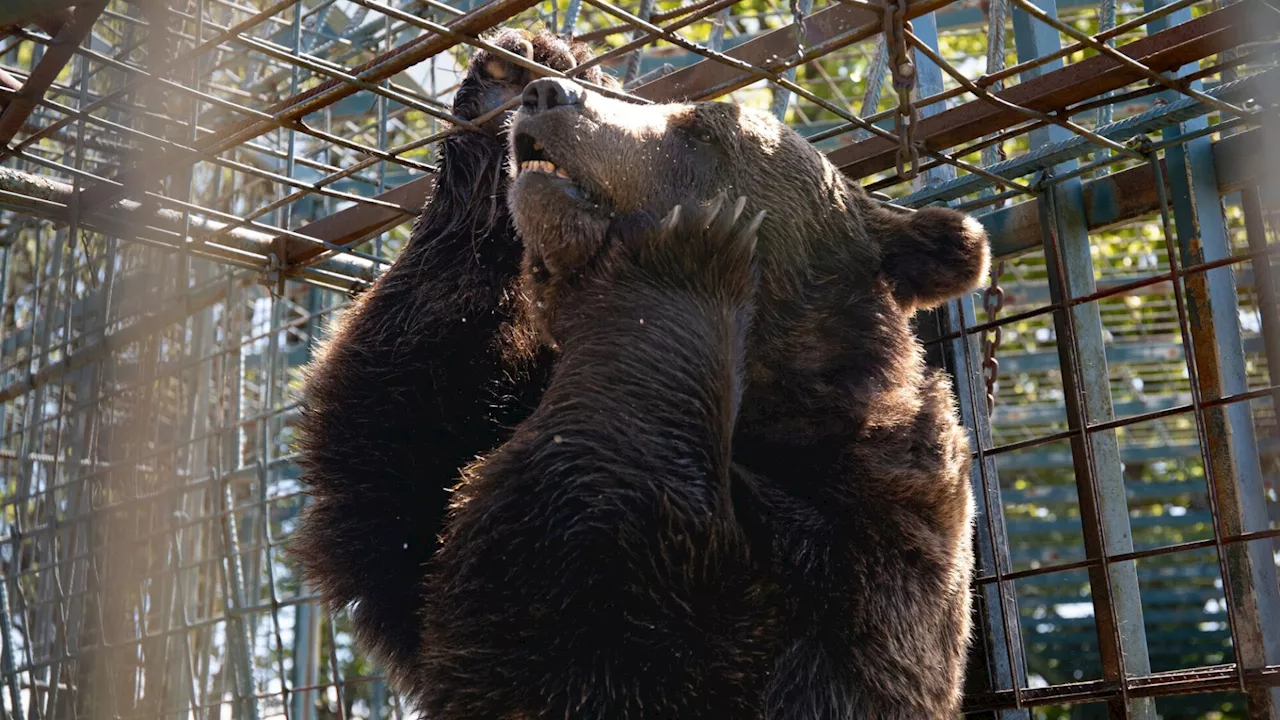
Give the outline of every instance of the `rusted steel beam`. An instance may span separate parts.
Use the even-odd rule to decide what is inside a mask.
[[[1241,39],[1233,27],[1248,0],[1120,48],[1134,57],[1159,60],[1172,68],[1185,64],[1190,54],[1200,58]],[[1060,109],[1042,104],[1050,101],[1071,104],[1133,81],[1133,71],[1104,56],[1098,56],[1010,88],[999,96],[1033,106],[1025,98],[1040,97],[1043,101],[1036,109],[1047,111]],[[361,204],[299,228],[297,232],[337,245],[352,245],[411,217],[388,208]],[[951,137],[960,133],[962,143],[1022,120],[985,101],[978,100],[923,120],[921,137]],[[1116,189],[1114,197],[1096,201],[1116,203],[1113,223],[1155,210],[1150,171],[1144,166],[1113,175],[1104,186],[1086,182],[1086,194],[1096,187],[1097,192],[1109,195]],[[897,145],[874,137],[859,144],[831,151],[829,157],[849,173],[849,160],[855,150],[863,155],[850,174],[856,177],[892,167]],[[678,86],[696,94],[713,85],[689,85],[689,74],[675,86],[666,84],[686,71],[702,67],[699,77],[709,83],[738,74],[736,69],[708,60],[637,88],[633,94],[658,102],[668,98]],[[1037,237],[1039,223],[1034,200],[1001,212],[1001,226],[1017,230],[1000,233],[999,238]],[[433,179],[420,178],[376,197],[408,207],[419,207],[428,199]],[[849,27],[854,9],[865,19],[872,14],[858,8],[842,5],[813,14],[806,23],[806,31],[816,33],[816,28]],[[758,52],[779,52],[793,46],[795,36],[785,27],[740,46],[737,51],[773,38],[770,44],[752,50],[750,56],[728,54],[753,63]],[[324,252],[322,248],[291,239],[288,256],[291,263],[305,263]],[[999,253],[1014,254],[1030,249],[1012,242],[1007,248],[994,236],[993,243]],[[1104,77],[1116,87],[1098,88],[1093,73],[1112,68]],[[857,170],[862,164],[879,160],[884,165],[865,173]],[[1235,153],[1236,140],[1228,138],[1226,151]],[[951,127],[952,122],[964,122],[967,117],[971,127]],[[1280,23],[1268,15],[1266,21],[1280,29]],[[943,150],[955,143],[944,146],[930,143],[930,147]],[[811,41],[831,38],[814,34]],[[1255,155],[1244,161],[1254,165]]]
[[[1280,14],[1257,12],[1254,1],[1246,0],[1120,47],[1120,52],[1158,72],[1169,71],[1261,36],[1273,36],[1280,32]],[[1099,55],[1008,88],[994,95],[1010,103],[1043,112],[1053,112],[1143,79],[1142,73],[1110,57]],[[916,135],[925,148],[941,152],[1016,124],[1026,118],[1016,111],[978,99],[922,120]],[[882,137],[872,137],[867,140],[831,151],[827,157],[848,176],[862,178],[894,167],[897,143]]]
[[[724,53],[728,57],[749,63],[758,68],[779,72],[851,44],[868,39],[880,32],[882,18],[879,13],[859,6],[838,4],[803,19],[802,25],[804,33],[803,54],[796,58],[797,42],[793,24],[761,35]],[[709,58],[636,88],[635,94],[659,102],[705,99],[735,90],[756,81],[757,76]],[[950,0],[911,0],[906,13],[908,19],[915,18],[947,5]]]
[[[41,59],[19,91],[13,96],[0,115],[0,148],[6,147],[28,118],[41,99],[69,61],[78,46],[82,43],[106,5],[106,0],[78,4],[71,22],[65,24],[53,38]],[[0,150],[0,160],[7,154]]]
[[[1160,209],[1151,166],[1144,164],[1097,179],[1086,181],[1083,188],[1087,225],[1090,230],[1097,230],[1156,213]],[[1265,139],[1260,131],[1253,130],[1227,137],[1213,145],[1213,155],[1220,195],[1235,192],[1256,183],[1266,173],[1271,171],[1264,151]],[[1006,260],[1039,247],[1038,200],[1030,200],[979,217],[991,238],[992,254]]]
[[[1151,168],[1145,164],[1083,183],[1088,229],[1096,230],[1154,213],[1158,208]],[[372,235],[411,219],[411,215],[375,205],[359,204],[298,228],[294,231],[336,245],[353,246]],[[1221,193],[1230,193],[1256,182],[1268,169],[1266,154],[1260,150],[1267,144],[1261,132],[1255,130],[1230,136],[1214,144],[1214,158]],[[1013,257],[1038,247],[1039,223],[1037,201],[1032,199],[980,217],[991,239],[993,255],[1003,258]],[[423,177],[376,196],[382,200],[406,207],[420,207],[429,199],[434,178]],[[289,238],[288,260],[290,265],[307,264],[324,252],[324,247]]]
[[[72,15],[67,10],[78,4],[78,0],[8,0],[0,3],[0,29],[30,23],[34,23],[46,28],[53,24],[60,24]]]
[[[432,33],[424,35],[352,69],[349,74],[371,84],[387,79],[459,44],[459,36],[477,36],[537,4],[537,0],[493,0],[447,24],[456,35],[450,36]],[[358,92],[360,88],[337,79],[331,79],[311,89],[273,105],[266,112],[281,121],[297,120]],[[234,147],[275,129],[275,122],[250,118],[222,129],[197,144],[200,151],[219,152]]]
[[[814,14],[804,20],[806,56],[827,52],[879,33],[879,15],[859,7],[839,4]],[[339,245],[353,245],[376,233],[412,217],[387,208],[370,205],[356,205],[299,228],[296,232]],[[687,97],[700,97],[718,84],[738,81],[744,86],[755,79],[734,68],[708,59],[635,88],[631,94],[658,102]],[[760,66],[768,66],[771,58],[785,58],[793,54],[795,47],[794,24],[759,36],[729,52],[728,56]],[[432,178],[420,178],[376,197],[381,200],[388,200],[407,207],[420,207],[429,199],[433,182]],[[289,241],[287,256],[290,263],[306,263],[323,253],[325,249],[296,240]],[[946,0],[917,0],[909,6],[909,14],[914,17],[946,4]]]
[[[538,0],[492,0],[473,11],[450,22],[447,27],[456,35],[427,34],[389,51],[352,70],[348,73],[368,83],[380,82],[461,43],[460,36],[477,36],[536,4]],[[256,138],[276,128],[278,124],[294,122],[360,91],[358,87],[333,78],[311,89],[277,103],[265,111],[272,119],[249,118],[226,126],[194,143],[194,148],[203,153],[219,153]],[[116,178],[120,186],[101,184],[82,191],[81,208],[92,208],[119,199],[133,188],[172,172],[186,162],[193,161],[197,156],[184,153],[163,168],[135,168]]]
[[[284,237],[254,228],[238,227],[227,230],[227,223],[214,219],[187,215],[174,209],[150,207],[136,201],[124,200],[90,213],[79,213],[78,221],[81,226],[106,233],[137,238],[150,244],[188,250],[202,255],[215,257],[231,263],[251,266],[262,263]],[[60,223],[70,223],[74,214],[69,205],[73,200],[75,190],[71,185],[43,176],[0,167],[0,207],[31,217],[42,217]],[[344,255],[315,262],[307,267],[325,274],[330,284],[344,284],[337,276],[368,282],[376,278],[379,268],[371,261]],[[220,233],[216,241],[206,242],[197,238]]]
[[[1131,697],[1164,697],[1195,694],[1217,691],[1239,691],[1239,680],[1234,663],[1211,667],[1156,673],[1147,676],[1127,678],[1128,692]],[[1094,680],[1036,688],[1024,688],[1021,692],[1021,701],[1024,707],[1090,703],[1118,696],[1121,692],[1119,681]],[[963,711],[966,715],[1014,707],[1014,692],[1002,691],[969,694],[964,698]],[[1249,669],[1244,673],[1248,687],[1280,687],[1280,666],[1269,666],[1261,669]]]
[[[354,246],[370,236],[394,227],[414,217],[390,207],[362,203],[337,212],[298,228],[295,232],[322,240],[333,245]],[[434,177],[426,176],[400,185],[377,196],[376,199],[390,202],[403,207],[418,208],[424,207],[431,194],[434,184]],[[289,237],[286,242],[286,266],[305,264],[325,252],[326,247]]]

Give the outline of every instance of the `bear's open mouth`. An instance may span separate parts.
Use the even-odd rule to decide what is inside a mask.
[[[532,172],[554,176],[564,179],[571,179],[566,171],[559,167],[549,158],[540,142],[527,133],[520,133],[515,140],[515,155],[516,165],[519,173]]]
[[[558,190],[580,207],[584,205],[599,208],[606,205],[605,196],[590,180],[589,176],[579,177],[570,174],[548,151],[534,134],[517,130],[513,143],[512,164],[516,171],[516,177],[534,179],[548,183],[550,187]]]

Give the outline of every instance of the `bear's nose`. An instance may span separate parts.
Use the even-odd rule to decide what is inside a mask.
[[[583,88],[573,82],[557,78],[541,78],[528,84],[524,90],[522,97],[522,103],[526,112],[531,114],[550,110],[559,107],[581,105],[583,98]]]

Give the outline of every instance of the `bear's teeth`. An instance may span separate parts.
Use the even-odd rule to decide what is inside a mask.
[[[569,174],[562,169],[556,167],[555,174],[559,178],[569,179]]]
[[[531,171],[546,174],[552,174],[557,172],[557,167],[549,161],[543,160],[531,160],[521,163],[520,167],[522,172],[527,172]]]

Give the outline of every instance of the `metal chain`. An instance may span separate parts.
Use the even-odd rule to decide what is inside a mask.
[[[987,395],[988,415],[993,414],[995,403],[994,389],[1000,365],[995,355],[1002,341],[1002,327],[994,326],[983,338],[983,352],[982,371]],[[1005,293],[998,280],[1005,270],[1005,262],[1000,262],[991,271],[990,283],[984,292],[983,303],[988,323],[994,322],[1004,305]]]
[[[980,4],[988,26],[987,39],[987,73],[999,72],[1005,68],[1005,55],[1007,0],[982,0]],[[1002,329],[995,326],[989,333],[984,333],[982,339],[983,362],[982,372],[987,394],[988,416],[994,412],[995,400],[995,386],[998,377],[999,365],[996,355],[1002,340]],[[1005,293],[998,281],[1005,271],[1005,265],[1002,261],[992,268],[989,285],[984,292],[983,303],[988,322],[994,322],[1004,305]],[[1007,159],[1004,143],[996,142],[984,148],[981,154],[983,167],[989,168]],[[998,91],[1003,83],[996,82],[988,89],[993,92]],[[1003,207],[1006,203],[1002,200],[995,207]],[[989,189],[982,194],[990,195]]]
[[[917,80],[917,72],[904,34],[910,23],[905,19],[908,0],[885,0],[883,27],[887,54],[890,59],[889,66],[898,100],[894,116],[895,131],[899,139],[899,145],[896,155],[896,166],[898,177],[903,180],[912,180],[918,174],[919,152],[915,139],[915,133],[919,120],[918,111],[911,102],[911,95]]]
[[[792,14],[795,38],[797,45],[797,51],[803,55],[805,48],[805,33],[804,22],[807,15],[808,9],[812,7],[812,0],[790,0],[790,10]]]

